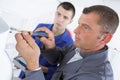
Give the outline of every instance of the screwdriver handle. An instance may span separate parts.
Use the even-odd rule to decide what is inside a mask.
[[[47,39],[48,35],[46,32],[42,31],[34,32],[30,31],[28,32],[31,36],[36,37],[40,37],[38,38],[45,37],[46,37]]]

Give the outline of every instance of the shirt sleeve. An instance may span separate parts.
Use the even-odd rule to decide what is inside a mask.
[[[28,69],[25,73],[25,78],[21,80],[45,80],[42,70],[32,71],[28,71]]]

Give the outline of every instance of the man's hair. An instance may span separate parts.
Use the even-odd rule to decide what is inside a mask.
[[[64,2],[60,3],[57,7],[57,8],[61,6],[66,10],[72,11],[73,15],[72,14],[72,19],[75,15],[75,8],[73,4],[69,2]]]
[[[109,7],[102,5],[96,5],[92,6],[89,7],[85,8],[84,7],[83,14],[85,14],[94,13],[99,15],[100,18],[99,19],[98,24],[102,26],[103,26],[102,31],[103,32],[107,33],[111,33],[114,34],[119,24],[119,19],[118,15],[114,10]]]

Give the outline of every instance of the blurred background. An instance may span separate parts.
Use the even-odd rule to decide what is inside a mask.
[[[73,39],[74,39],[74,35],[73,30],[77,27],[78,23],[78,19],[80,16],[81,12],[83,8],[92,5],[101,4],[106,5],[114,9],[119,15],[120,17],[120,0],[0,0],[0,17],[1,17],[6,21],[9,26],[9,27],[20,30],[30,30],[32,31],[40,22],[45,23],[52,23],[53,21],[55,11],[57,6],[60,2],[67,1],[73,3],[76,9],[76,13],[72,23],[67,27],[71,32],[72,34]],[[113,38],[108,45],[110,46],[110,52],[113,53],[114,53],[114,55],[112,54],[109,55],[111,61],[112,61],[111,63],[114,68],[115,76],[115,80],[120,80],[120,76],[118,74],[120,73],[120,69],[118,69],[120,66],[118,61],[120,60],[120,44],[119,46],[120,38],[120,25],[116,33],[115,33]],[[16,32],[14,31],[10,31],[7,41],[6,46],[6,51],[9,55],[11,60],[12,61],[14,57],[18,55],[18,54],[15,48],[16,41],[15,40],[14,35]],[[14,72],[14,76],[18,76],[18,73],[16,72]],[[14,63],[13,65],[13,70],[14,68]]]

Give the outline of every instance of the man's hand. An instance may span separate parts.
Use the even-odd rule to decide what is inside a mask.
[[[51,49],[55,47],[55,43],[54,36],[53,32],[48,29],[49,28],[43,27],[41,28],[39,28],[35,31],[43,31],[47,33],[48,35],[47,39],[46,37],[42,37],[38,39],[44,44],[46,50],[47,49]]]
[[[48,67],[42,66],[41,67],[41,68],[44,73],[48,73]]]
[[[40,49],[39,48],[32,38],[27,32],[22,32],[24,33],[17,33],[15,36],[17,42],[16,47],[17,50],[20,54],[25,60],[27,64],[27,68],[30,70],[33,70],[39,67],[39,63]]]

